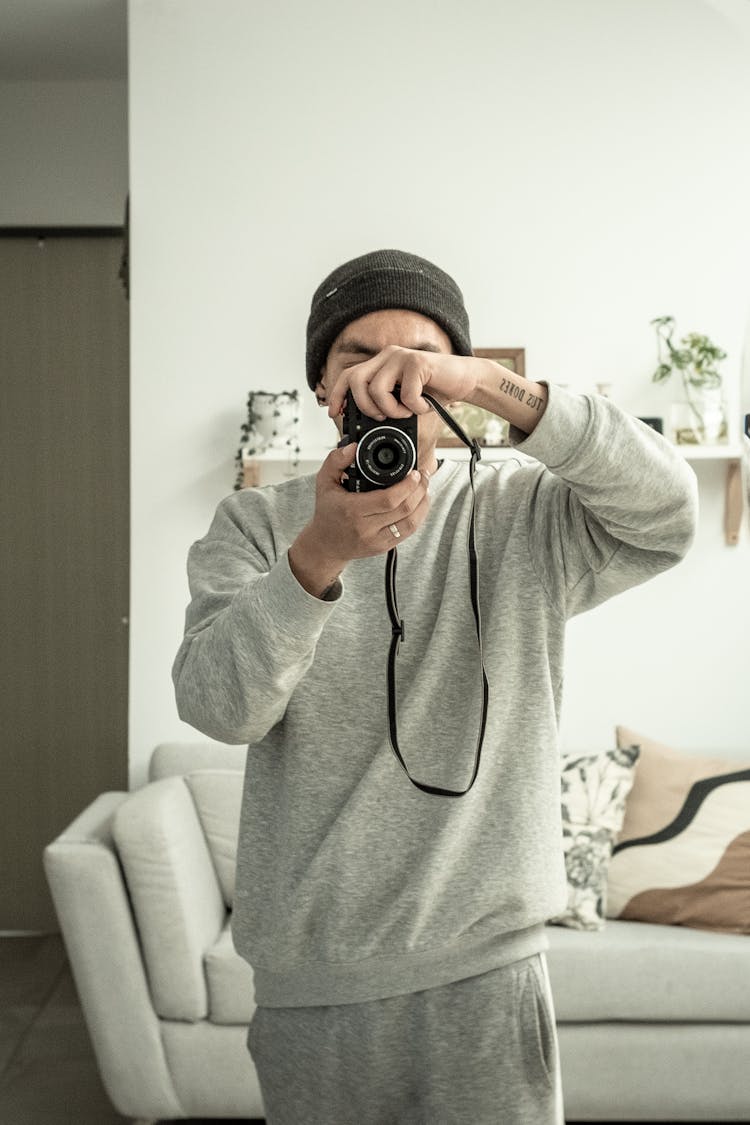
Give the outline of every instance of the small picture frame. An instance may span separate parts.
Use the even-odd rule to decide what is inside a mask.
[[[452,415],[470,438],[475,439],[481,447],[499,447],[508,446],[508,423],[490,412],[471,404],[460,403],[449,409]],[[473,350],[476,357],[491,359],[502,367],[507,368],[519,375],[525,376],[525,348],[478,348]],[[445,425],[438,440],[439,448],[454,448],[463,446],[463,442]]]

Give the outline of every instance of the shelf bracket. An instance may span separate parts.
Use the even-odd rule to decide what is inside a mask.
[[[261,484],[260,464],[257,460],[242,458],[242,488],[252,488],[257,487]]]
[[[741,462],[738,458],[727,461],[725,491],[725,541],[727,545],[738,545],[740,529],[744,505],[743,500]]]

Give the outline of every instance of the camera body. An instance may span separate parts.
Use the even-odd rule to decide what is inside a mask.
[[[417,431],[418,419],[415,414],[403,419],[389,418],[382,422],[363,414],[350,393],[346,401],[343,419],[343,437],[340,446],[358,442],[354,463],[348,470],[344,485],[351,492],[363,492],[388,487],[404,479],[411,470],[417,467]],[[398,386],[393,391],[395,397],[400,400]]]

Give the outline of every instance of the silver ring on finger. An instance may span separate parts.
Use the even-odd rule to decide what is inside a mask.
[[[393,535],[397,539],[401,539],[401,534],[396,524],[392,523],[389,527],[389,529]]]

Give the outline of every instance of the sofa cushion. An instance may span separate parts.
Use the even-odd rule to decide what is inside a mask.
[[[552,921],[575,928],[593,930],[601,929],[605,923],[605,903],[608,866],[614,844],[623,822],[626,798],[633,784],[633,769],[639,754],[638,748],[628,747],[598,753],[565,755],[561,761],[563,840],[568,889],[567,909]]]
[[[745,936],[713,933],[685,928],[610,920],[602,931],[587,932],[558,927],[547,927],[550,945],[547,955],[557,1019],[561,1022],[618,1021],[750,1022],[750,940]]]
[[[205,968],[209,997],[209,1013],[211,1021],[218,1024],[248,1024],[255,1010],[254,993],[254,977],[250,965],[236,953],[233,943],[229,921],[218,938],[205,955]]]
[[[231,909],[234,896],[236,859],[244,774],[235,770],[209,769],[192,772],[185,777],[193,797],[211,855],[227,908]]]
[[[118,808],[113,819],[113,835],[125,874],[136,920],[155,1009],[161,1017],[194,1021],[207,1017],[208,1000],[203,961],[205,951],[214,943],[226,920],[226,910],[215,870],[192,796],[184,777],[172,777],[151,783],[131,793]]]
[[[682,754],[620,726],[617,730],[618,745],[632,744],[641,746],[633,787],[627,800],[624,823],[610,862],[608,875],[607,912],[611,917],[750,934],[750,764]]]
[[[561,1022],[618,1021],[641,1022],[679,1021],[690,1022],[750,1022],[750,943],[744,936],[707,933],[683,928],[610,920],[603,931],[577,931],[563,927],[546,927],[550,945],[547,955],[557,1021]],[[206,953],[205,966],[211,1021],[222,1024],[248,1024],[255,1010],[253,974],[249,965],[235,952],[228,922],[218,939]]]

